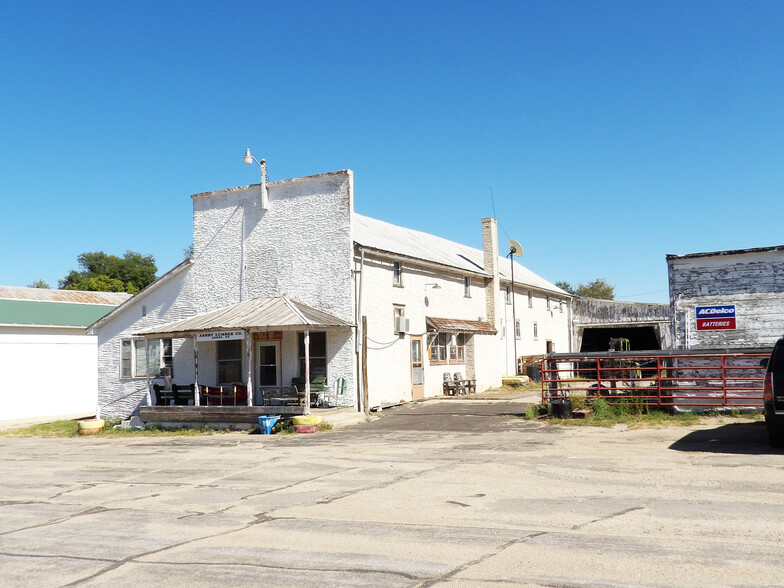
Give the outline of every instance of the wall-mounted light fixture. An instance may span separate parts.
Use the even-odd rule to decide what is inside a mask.
[[[429,306],[429,299],[427,295],[427,291],[429,287],[433,290],[437,290],[442,289],[440,285],[437,283],[427,283],[425,284],[424,285],[425,291],[425,295],[424,300],[425,306]]]
[[[260,167],[261,173],[261,208],[266,211],[269,207],[267,187],[266,185],[267,181],[267,168],[265,159],[257,160],[251,153],[249,148],[247,148],[243,160],[244,164],[249,165],[255,162]]]

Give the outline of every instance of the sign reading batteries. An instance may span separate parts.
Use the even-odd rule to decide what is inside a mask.
[[[723,305],[719,306],[712,306],[696,307],[697,330],[732,330],[736,329],[736,312],[735,305]]]

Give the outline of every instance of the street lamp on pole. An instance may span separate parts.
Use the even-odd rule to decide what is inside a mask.
[[[267,168],[265,159],[257,160],[251,153],[249,148],[247,148],[243,160],[244,164],[249,165],[255,162],[260,167],[261,175],[261,207],[263,210],[267,210],[269,206],[267,188]]]
[[[514,349],[514,375],[518,376],[518,361],[516,339],[517,341],[517,328],[515,306],[515,293],[514,270],[514,263],[513,256],[518,257],[522,256],[523,250],[520,244],[514,240],[510,240],[508,245],[510,251],[506,256],[510,258],[512,289],[512,299],[513,321],[512,330]]]

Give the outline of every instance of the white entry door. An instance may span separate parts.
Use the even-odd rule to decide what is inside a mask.
[[[266,341],[258,344],[256,356],[257,360],[257,377],[256,381],[258,386],[281,386],[280,342],[274,341]]]

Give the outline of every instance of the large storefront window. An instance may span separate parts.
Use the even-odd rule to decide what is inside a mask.
[[[310,348],[309,346],[310,370],[310,375],[311,379],[317,376],[327,376],[327,355],[326,332],[311,332],[309,335]],[[300,332],[298,336],[299,371],[300,377],[305,378],[305,356],[304,333]]]

